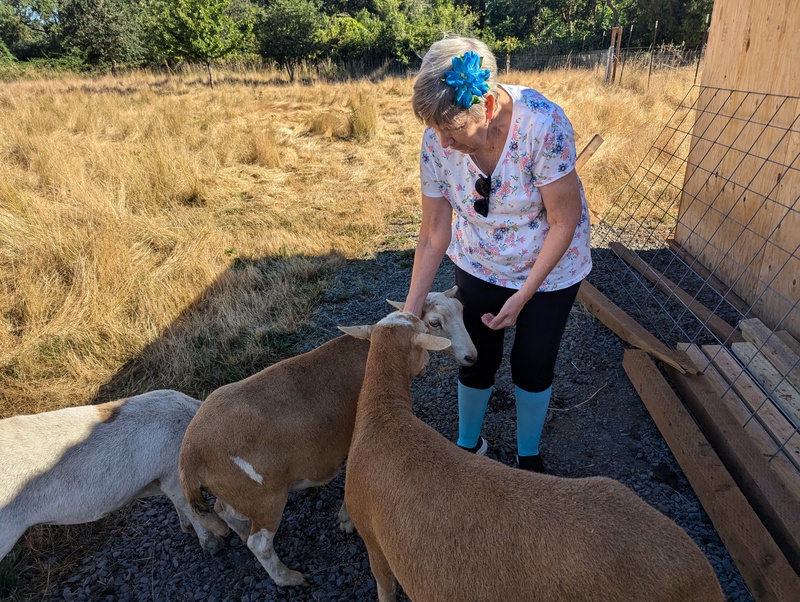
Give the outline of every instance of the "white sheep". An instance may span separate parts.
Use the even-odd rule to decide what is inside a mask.
[[[326,484],[336,476],[347,455],[370,342],[344,335],[330,341],[312,351],[277,363],[241,381],[220,387],[209,395],[186,431],[179,462],[181,482],[186,496],[199,521],[216,534],[223,535],[229,526],[243,539],[276,584],[283,586],[305,584],[302,573],[287,568],[274,550],[273,542],[290,491]],[[469,365],[475,361],[477,352],[463,325],[463,308],[455,296],[454,287],[444,293],[429,293],[423,312],[426,328],[452,341],[451,352],[461,364]],[[353,527],[344,503],[339,513],[340,529],[352,533]],[[213,512],[202,495],[203,490],[218,498]]]
[[[28,527],[37,524],[74,524],[95,521],[138,498],[164,494],[170,498],[178,513],[182,529],[187,532],[194,528],[204,548],[215,548],[225,543],[207,531],[195,520],[181,491],[178,476],[178,456],[183,435],[201,402],[177,391],[158,390],[133,397],[96,405],[73,407],[31,415],[21,415],[0,420],[0,447],[3,467],[0,471],[0,560],[9,552]]]
[[[354,524],[366,544],[380,602],[394,602],[397,582],[414,602],[485,601],[631,601],[710,602],[723,600],[722,590],[705,555],[682,529],[615,480],[598,477],[570,479],[518,470],[460,449],[413,415],[409,381],[425,365],[428,349],[441,349],[448,341],[430,336],[413,314],[397,312],[374,325],[344,329],[347,333],[371,339],[363,387],[360,395],[346,475],[345,499]]]

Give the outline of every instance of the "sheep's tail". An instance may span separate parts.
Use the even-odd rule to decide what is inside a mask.
[[[229,531],[229,526],[216,513],[209,505],[205,499],[202,492],[202,485],[198,479],[192,478],[190,479],[188,475],[193,475],[197,472],[187,468],[185,459],[182,453],[180,458],[179,475],[180,484],[184,495],[190,507],[191,511],[198,521],[204,528],[216,535],[221,537],[226,535]]]

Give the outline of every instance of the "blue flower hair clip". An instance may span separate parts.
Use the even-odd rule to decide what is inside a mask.
[[[485,81],[491,76],[490,70],[480,68],[482,57],[472,51],[467,51],[462,57],[452,57],[452,69],[445,71],[443,81],[455,89],[454,105],[469,108],[474,104],[481,101],[483,95],[489,91],[490,87]]]

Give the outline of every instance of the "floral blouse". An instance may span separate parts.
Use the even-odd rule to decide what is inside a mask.
[[[530,273],[549,229],[546,212],[538,187],[552,182],[574,170],[576,155],[573,129],[562,109],[535,90],[521,86],[502,85],[513,100],[512,122],[504,150],[493,173],[488,216],[483,218],[472,206],[478,197],[474,183],[483,174],[469,155],[442,146],[436,132],[430,128],[424,132],[420,163],[422,193],[430,197],[441,197],[451,205],[455,213],[451,242],[447,254],[458,267],[481,279],[506,288],[520,289]],[[570,247],[537,290],[543,292],[564,289],[582,280],[591,270],[589,214],[583,187],[579,184],[583,210]]]

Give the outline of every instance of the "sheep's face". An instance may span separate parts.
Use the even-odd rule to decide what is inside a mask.
[[[449,348],[452,344],[449,339],[428,333],[428,328],[424,321],[407,312],[398,311],[390,314],[378,322],[375,328],[390,328],[394,329],[401,328],[406,330],[409,340],[409,373],[414,377],[424,374],[429,360],[429,350],[441,350]]]
[[[455,298],[457,287],[453,287],[445,292],[433,292],[428,294],[422,313],[422,319],[430,334],[448,339],[452,342],[449,351],[459,364],[466,366],[474,364],[477,358],[477,351],[466,329],[463,319],[463,306],[459,300]]]

